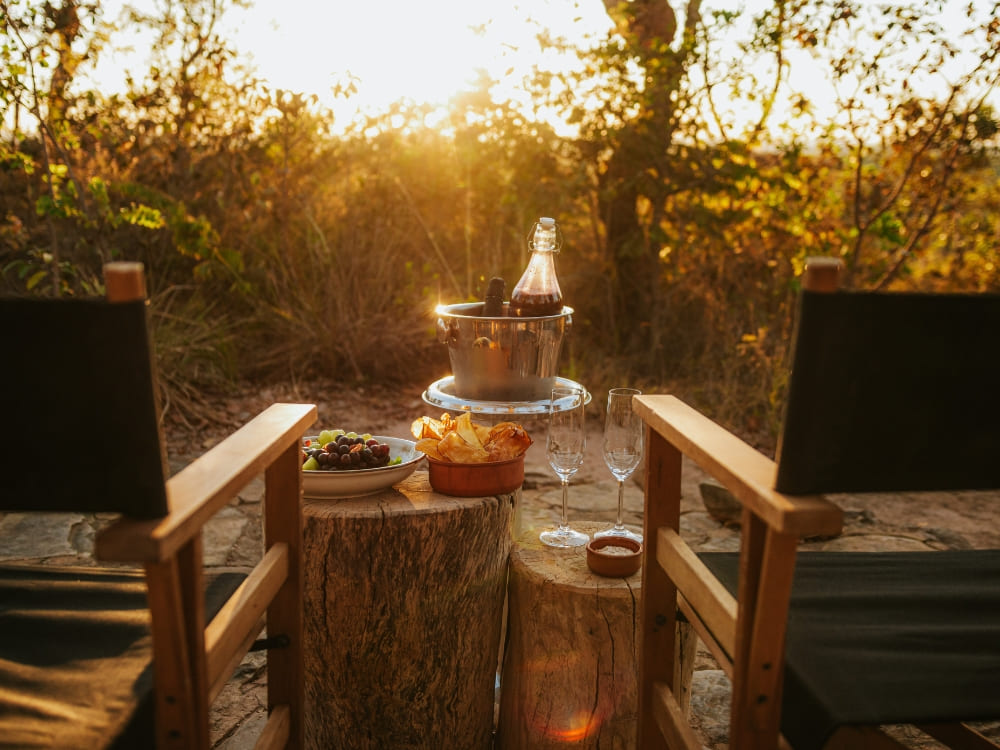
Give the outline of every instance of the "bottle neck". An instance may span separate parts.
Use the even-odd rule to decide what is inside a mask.
[[[550,254],[559,252],[559,243],[557,239],[557,233],[555,225],[544,225],[539,222],[535,227],[529,246],[533,253],[545,253]]]

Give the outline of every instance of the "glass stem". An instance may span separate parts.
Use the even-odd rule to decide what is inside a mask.
[[[619,529],[623,528],[623,502],[624,488],[625,484],[624,480],[619,480],[618,485],[618,496],[617,515],[616,528]]]
[[[568,527],[568,490],[569,482],[567,478],[561,478],[562,499],[561,520],[561,527],[565,529]]]

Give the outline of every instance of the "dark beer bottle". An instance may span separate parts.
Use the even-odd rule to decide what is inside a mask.
[[[520,317],[537,317],[561,314],[563,306],[563,297],[556,274],[554,256],[560,250],[555,219],[543,217],[535,224],[529,244],[532,253],[529,263],[522,276],[515,286],[511,295],[509,306],[510,315]]]
[[[500,317],[504,315],[503,301],[506,287],[503,277],[494,277],[490,280],[485,297],[482,312],[482,317]]]

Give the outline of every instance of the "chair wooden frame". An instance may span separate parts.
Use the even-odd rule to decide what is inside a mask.
[[[795,551],[800,536],[838,535],[842,528],[841,508],[819,496],[793,497],[773,491],[774,462],[673,396],[644,395],[636,398],[636,408],[647,424],[647,457],[646,496],[658,498],[645,508],[641,624],[643,658],[640,663],[640,746],[647,749],[665,747],[698,750],[701,745],[687,721],[687,677],[690,673],[693,642],[678,621],[681,613],[733,682],[730,746],[737,749],[777,747],[779,729],[783,634],[795,564]],[[688,456],[730,490],[742,502],[739,605],[679,535],[682,456]],[[754,638],[763,631],[772,634],[768,639]]]
[[[96,542],[95,557],[108,561],[140,563],[145,567],[152,622],[154,657],[157,748],[209,748],[209,708],[266,623],[269,634],[285,634],[290,646],[268,650],[267,680],[269,717],[257,748],[302,748],[304,688],[302,649],[301,518],[296,500],[301,497],[301,437],[316,418],[314,405],[275,404],[166,482],[171,511],[166,518],[154,521],[122,519],[102,531]],[[205,626],[201,532],[206,522],[262,471],[265,476],[264,523],[266,553],[218,614]]]
[[[647,457],[644,528],[646,547],[642,570],[641,631],[642,657],[639,670],[639,746],[647,750],[667,747],[700,750],[701,744],[688,722],[690,679],[697,638],[703,642],[732,682],[729,747],[735,750],[789,747],[780,730],[786,628],[799,540],[805,537],[834,536],[842,532],[842,509],[821,495],[787,495],[775,490],[776,463],[670,394],[636,396],[635,407],[647,425]],[[681,469],[685,456],[722,484],[742,505],[737,597],[733,597],[680,535]],[[876,727],[841,726],[827,742],[826,748],[900,748],[904,747]],[[999,747],[964,724],[918,724],[918,728],[949,746],[982,750]],[[830,293],[837,290],[837,263],[814,263],[807,272],[806,289]]]
[[[258,748],[301,748],[304,742],[303,719],[304,696],[301,539],[301,439],[318,415],[314,404],[275,403],[165,482],[169,512],[164,517],[147,520],[122,516],[98,533],[94,554],[100,560],[144,566],[152,624],[156,746],[160,750],[189,750],[210,748],[209,719],[211,705],[266,625],[269,638],[267,661],[268,718],[257,743]],[[202,531],[206,523],[252,481],[263,474],[266,485],[263,506],[264,554],[243,582],[206,626]],[[114,303],[146,298],[143,269],[140,263],[110,263],[105,268],[107,298]]]

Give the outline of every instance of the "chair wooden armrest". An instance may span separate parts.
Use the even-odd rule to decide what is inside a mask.
[[[316,406],[309,404],[273,404],[244,426],[192,462],[166,482],[169,512],[164,518],[145,521],[124,517],[100,531],[95,544],[95,556],[102,560],[140,563],[164,561],[201,531],[207,521],[233,498],[237,492],[272,465],[281,453],[293,447],[298,454],[301,437],[316,418]]]
[[[776,531],[805,537],[835,535],[842,531],[842,510],[824,497],[812,495],[788,496],[774,490],[775,465],[773,461],[685,403],[671,395],[644,395],[636,398],[635,407],[651,430],[661,435],[679,450],[724,485],[749,510]]]

